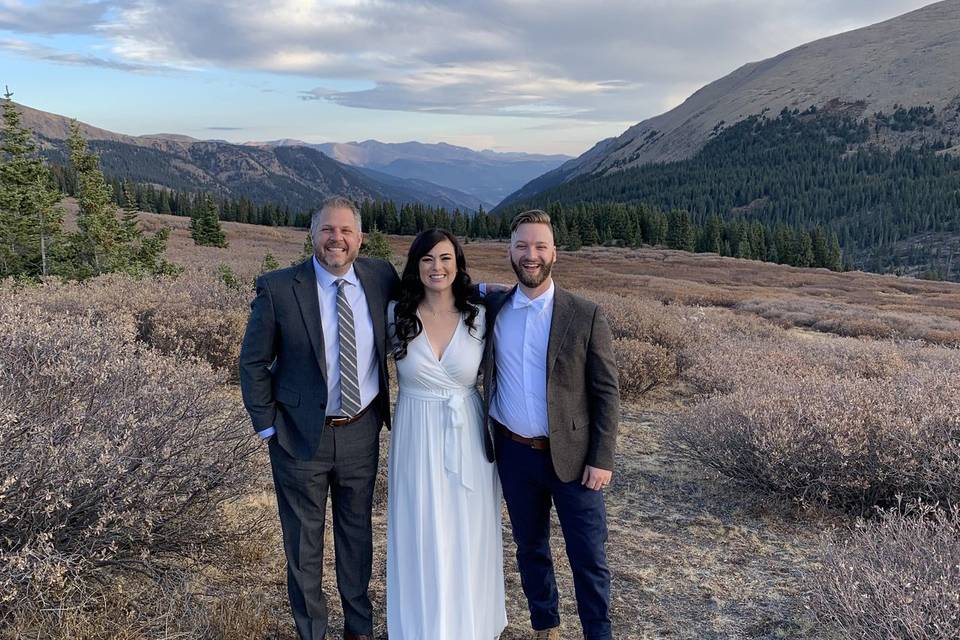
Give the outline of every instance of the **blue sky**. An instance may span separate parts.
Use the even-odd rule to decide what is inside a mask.
[[[0,0],[0,80],[25,104],[125,134],[174,133],[239,142],[287,138],[317,142],[361,140],[447,142],[479,149],[580,154],[598,141],[676,105],[696,89],[746,63],[762,59],[814,39],[880,21],[929,4],[913,0],[605,0],[463,0],[456,2],[353,0],[244,2],[237,0]]]

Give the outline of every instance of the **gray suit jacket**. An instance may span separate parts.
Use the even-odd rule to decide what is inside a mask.
[[[296,459],[311,459],[317,450],[324,425],[327,392],[325,351],[316,280],[312,259],[301,264],[262,275],[257,280],[256,291],[240,353],[240,382],[244,404],[251,417],[254,429],[258,432],[274,425],[278,444]],[[371,316],[379,368],[380,395],[373,401],[380,417],[389,425],[389,391],[386,360],[386,306],[399,282],[394,266],[383,260],[360,257],[353,265],[365,292]]]
[[[556,287],[547,356],[547,404],[551,456],[555,471],[560,480],[566,482],[580,479],[585,465],[612,471],[620,408],[618,374],[609,325],[597,304]],[[515,288],[506,292],[492,293],[485,299],[487,325],[484,370],[484,406],[487,417],[491,400],[496,389],[496,363],[495,322],[500,309],[512,298]],[[488,416],[486,423],[485,446],[488,459],[492,462],[496,459],[492,421]]]

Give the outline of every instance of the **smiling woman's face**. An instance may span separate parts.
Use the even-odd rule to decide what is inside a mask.
[[[426,254],[419,260],[419,273],[420,279],[426,290],[441,291],[451,288],[457,273],[457,268],[454,248],[452,243],[448,240],[441,240]]]

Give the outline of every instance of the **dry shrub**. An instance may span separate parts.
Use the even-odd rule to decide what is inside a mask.
[[[859,514],[895,502],[899,496],[931,503],[960,504],[960,367],[955,362],[952,369],[933,370],[917,367],[891,378],[841,378],[836,375],[759,379],[726,395],[708,398],[677,417],[670,425],[672,439],[678,452],[755,489],[779,493],[799,501],[814,499]]]
[[[960,346],[960,320],[932,313],[912,313],[880,310],[866,306],[834,301],[826,301],[807,297],[780,299],[756,298],[737,304],[736,309],[756,314],[785,326],[806,327],[817,331],[855,337],[914,339],[941,345]]]
[[[214,558],[237,536],[246,534],[224,520],[220,507],[246,493],[254,473],[250,458],[256,447],[240,402],[222,386],[225,379],[204,362],[166,357],[137,341],[132,327],[87,315],[50,313],[16,299],[0,299],[0,618],[32,619],[38,627],[62,628],[63,615],[85,618],[87,611],[115,610],[118,580],[133,575],[155,586],[172,567],[182,567],[187,558]],[[141,610],[149,611],[142,603],[122,611],[136,621]],[[102,637],[117,636],[105,627]]]
[[[677,357],[662,347],[635,339],[621,338],[614,340],[614,350],[618,365],[621,394],[628,399],[635,398],[659,384],[673,380],[677,375]]]
[[[15,291],[9,283],[5,286],[0,297],[11,298],[56,313],[89,315],[93,319],[122,325],[135,331],[139,338],[163,353],[202,358],[215,367],[236,375],[239,351],[253,289],[238,289],[229,287],[220,279],[211,274],[191,272],[176,278],[137,280],[118,275],[103,276],[81,284],[47,281],[42,286]]]
[[[955,508],[951,513],[922,509],[904,516],[892,512],[886,513],[878,523],[862,523],[849,539],[826,543],[822,571],[809,575],[812,608],[823,625],[841,630],[844,638],[852,640],[955,640],[960,629],[960,513]]]
[[[668,306],[657,300],[627,297],[599,292],[579,292],[602,306],[614,337],[614,349],[618,365],[621,391],[625,398],[634,399],[656,386],[676,379],[684,361],[684,352],[702,319],[701,309],[689,307]]]
[[[737,315],[725,310],[711,309],[706,311],[704,321],[697,326],[697,333],[682,354],[685,361],[684,377],[703,393],[729,393],[737,389],[752,387],[772,379],[812,376],[854,378],[889,378],[934,358],[939,363],[957,359],[953,350],[916,343],[897,343],[811,334],[801,335],[775,326],[759,318]]]
[[[699,312],[696,308],[669,306],[657,300],[623,296],[594,291],[579,291],[578,293],[601,305],[611,326],[611,330],[615,338],[623,338],[641,341],[660,346],[669,351],[677,353],[689,344],[691,326],[699,321]]]

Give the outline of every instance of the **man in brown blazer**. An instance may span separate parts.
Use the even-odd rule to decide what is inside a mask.
[[[534,638],[559,639],[558,595],[549,543],[550,510],[555,505],[574,578],[579,617],[586,640],[608,640],[613,637],[609,618],[610,578],[605,552],[607,531],[603,489],[611,481],[619,415],[618,377],[609,326],[599,306],[555,286],[550,273],[557,256],[550,217],[543,211],[534,210],[519,214],[513,221],[509,255],[519,283],[509,291],[487,294],[487,340],[484,372],[485,402],[488,417],[485,444],[489,460],[496,460],[512,526],[522,584],[529,606]]]

